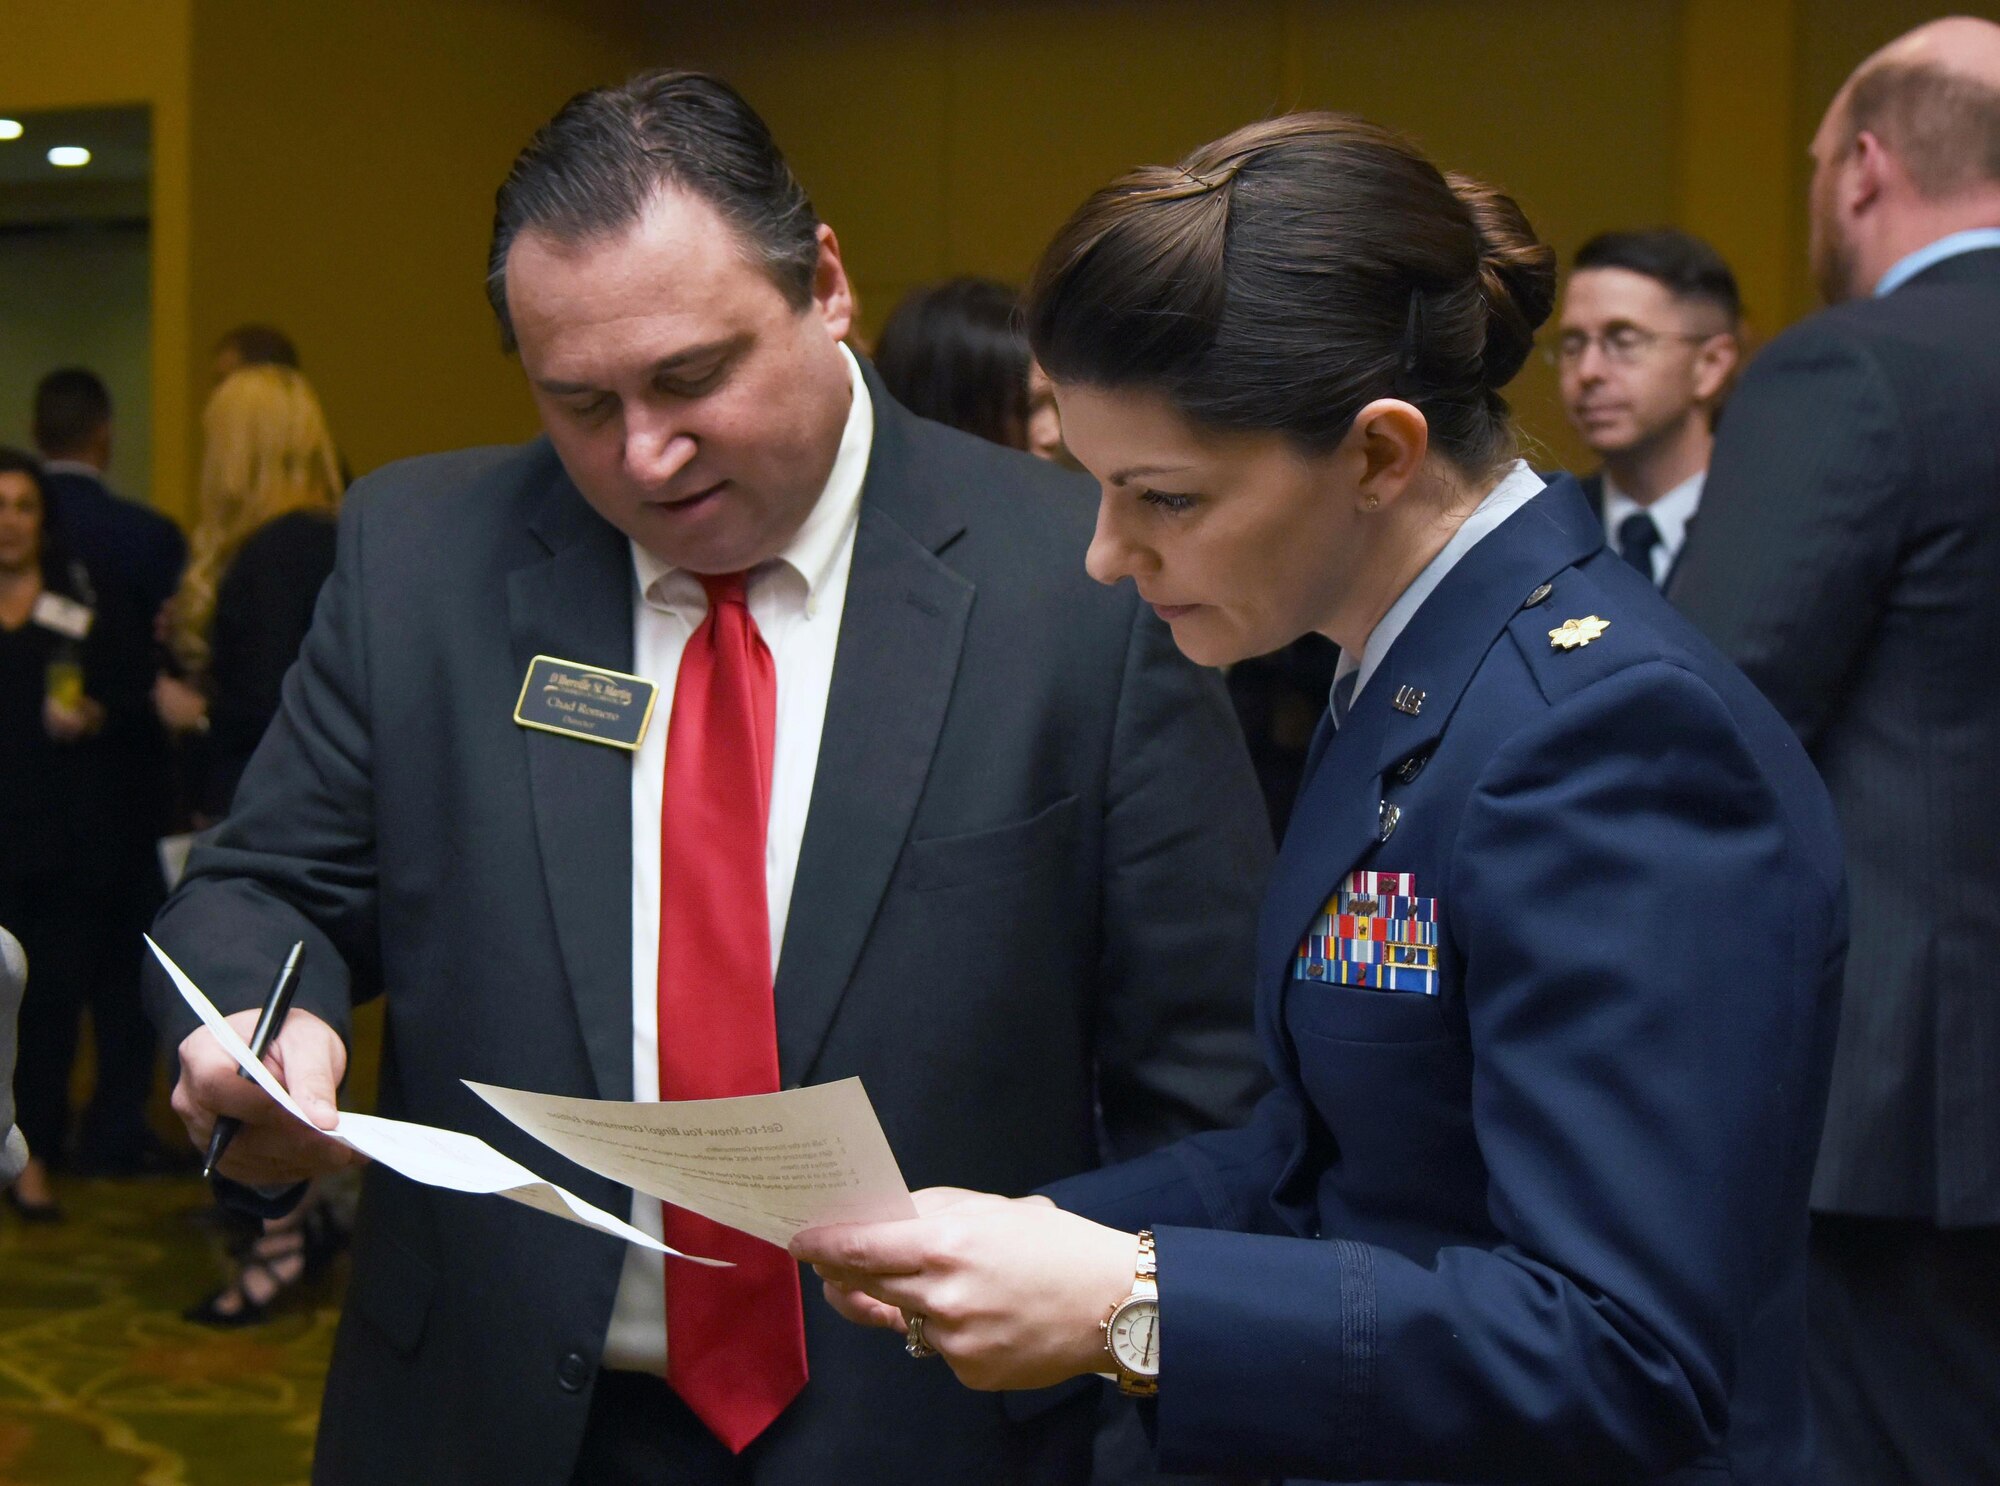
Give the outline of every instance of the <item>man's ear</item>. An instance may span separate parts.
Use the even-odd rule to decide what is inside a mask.
[[[1372,511],[1393,504],[1414,481],[1428,453],[1428,424],[1420,410],[1401,399],[1383,398],[1365,405],[1357,414],[1343,444],[1354,462],[1356,498],[1363,509]]]
[[[1840,177],[1840,205],[1845,215],[1856,216],[1871,210],[1882,198],[1893,176],[1901,173],[1901,167],[1879,138],[1870,131],[1865,130],[1858,132],[1850,149],[1850,158]]]
[[[1729,385],[1742,361],[1741,339],[1734,333],[1724,332],[1710,337],[1698,347],[1694,367],[1694,390],[1697,401],[1708,404],[1714,403]]]
[[[854,312],[854,299],[834,230],[822,223],[817,229],[818,255],[812,282],[813,308],[835,342],[845,339],[852,327]]]

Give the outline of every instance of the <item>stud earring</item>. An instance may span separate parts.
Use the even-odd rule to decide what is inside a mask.
[[[1365,498],[1364,509],[1371,512],[1378,510],[1380,505],[1380,501],[1379,496],[1371,494]]]

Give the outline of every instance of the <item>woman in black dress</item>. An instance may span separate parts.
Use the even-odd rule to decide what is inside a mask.
[[[0,449],[0,921],[22,941],[34,973],[21,1007],[17,1087],[20,1127],[30,1146],[27,1164],[8,1190],[8,1202],[22,1219],[51,1222],[61,1216],[49,1175],[65,1147],[70,1119],[68,1091],[86,993],[92,944],[108,909],[94,861],[111,808],[106,745],[146,721],[146,674],[132,663],[147,652],[136,618],[100,601],[85,567],[57,552],[46,539],[46,507],[38,462],[17,450]]]

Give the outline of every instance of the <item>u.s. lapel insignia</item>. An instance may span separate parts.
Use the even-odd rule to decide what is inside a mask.
[[[1609,628],[1609,622],[1592,614],[1581,619],[1568,619],[1560,626],[1548,632],[1553,648],[1570,650],[1587,645],[1603,634]]]
[[[1380,803],[1379,826],[1379,840],[1386,843],[1398,828],[1402,812],[1401,808],[1385,800]]]
[[[1411,716],[1419,715],[1426,699],[1426,691],[1412,686],[1402,685],[1392,698],[1392,705],[1396,710]]]

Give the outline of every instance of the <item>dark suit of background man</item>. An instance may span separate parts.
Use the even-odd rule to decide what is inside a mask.
[[[78,1137],[74,1167],[100,1175],[130,1175],[170,1165],[145,1123],[155,1065],[156,1041],[139,993],[141,933],[160,904],[163,890],[155,843],[169,826],[170,762],[165,732],[149,721],[125,731],[108,776],[121,796],[104,815],[120,828],[106,835],[99,848],[108,915],[86,981],[97,1053],[97,1082]],[[43,461],[50,536],[84,566],[94,587],[114,591],[120,607],[146,620],[130,639],[146,651],[128,658],[133,666],[149,674],[153,663],[150,621],[179,584],[187,547],[178,525],[158,511],[115,494],[104,481],[112,451],[113,411],[107,388],[95,374],[80,367],[52,371],[37,384],[32,432]],[[60,1167],[69,1159],[62,1151],[36,1153]]]
[[[606,1099],[754,1091],[756,1063],[766,1089],[862,1075],[909,1181],[1020,1190],[1243,1112],[1259,1087],[1248,1010],[1254,906],[1271,850],[1260,801],[1219,682],[1181,660],[1156,616],[1083,573],[1093,500],[1079,476],[910,416],[842,345],[851,306],[840,255],[758,119],[731,89],[695,74],[657,73],[574,100],[524,151],[498,198],[491,288],[548,432],[533,444],[416,459],[362,480],[343,507],[337,570],[231,815],[158,920],[163,943],[233,1013],[255,1005],[289,942],[308,942],[300,999],[281,1039],[292,1089],[330,1108],[352,1002],[380,988],[388,1005],[380,1106],[388,1114],[470,1131],[657,1233],[661,1207],[565,1163],[490,1113],[461,1078]],[[374,1168],[365,1179],[350,1292],[325,1394],[314,1479],[331,1483],[1071,1482],[1087,1478],[1096,1399],[1087,1393],[1004,1404],[904,1355],[897,1337],[848,1328],[814,1294],[801,1313],[810,1378],[801,1391],[799,1270],[782,1251],[673,1215],[668,1241],[739,1260],[739,1270],[668,1269],[655,1257],[514,1204],[435,1191]],[[537,654],[648,675],[661,690],[638,754],[515,724],[516,697]],[[328,1143],[247,1100],[205,1033],[186,1036],[178,1101],[198,1141],[218,1106],[251,1116],[226,1170],[265,1189],[337,1159]],[[155,1001],[174,1037],[194,1032],[167,992]]]
[[[1728,408],[1709,484],[1708,509],[1671,596],[1756,680],[1796,728],[1823,772],[1841,814],[1852,898],[1852,935],[1827,1124],[1813,1188],[1812,1376],[1829,1486],[2000,1482],[2000,136],[2000,26],[1957,19],[1920,29],[1866,62],[1833,102],[1813,144],[1812,257],[1829,309],[1781,336],[1757,359]]]
[[[1709,244],[1683,231],[1661,228],[1603,233],[1587,242],[1573,260],[1561,307],[1555,352],[1566,413],[1576,430],[1603,463],[1579,483],[1604,525],[1608,544],[1657,586],[1664,587],[1673,572],[1699,508],[1713,443],[1716,414],[1740,359],[1740,298],[1734,274]]]

